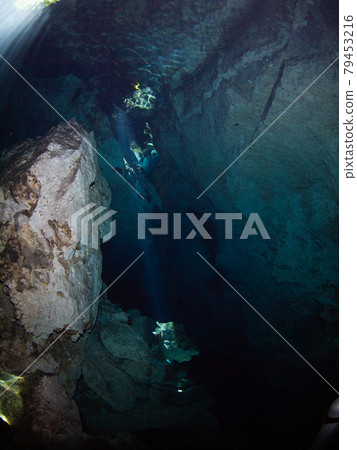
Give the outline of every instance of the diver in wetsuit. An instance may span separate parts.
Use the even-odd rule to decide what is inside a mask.
[[[150,174],[159,161],[159,156],[153,144],[153,137],[150,126],[138,112],[129,110],[125,111],[119,107],[115,107],[112,116],[111,124],[114,133],[121,146],[122,153],[125,160],[128,176],[137,180],[135,176],[139,172],[143,172],[146,176]],[[134,133],[133,121],[136,125]]]

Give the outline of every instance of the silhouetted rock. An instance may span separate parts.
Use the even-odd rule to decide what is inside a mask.
[[[205,410],[212,403],[205,392],[186,377],[186,372],[181,370],[180,365],[166,359],[164,341],[154,334],[157,324],[152,320],[134,312],[135,320],[130,324],[122,321],[126,316],[119,306],[102,300],[98,312],[98,320],[87,341],[83,366],[83,378],[76,396],[82,415],[83,421],[91,433],[106,432],[109,436],[117,431],[133,431],[174,426],[185,422],[195,415]],[[179,348],[181,344],[179,339],[175,341],[172,336],[171,344]],[[189,339],[185,337],[186,352],[193,349],[188,349]],[[195,350],[189,357],[186,353],[186,361],[199,352]],[[131,311],[126,314],[130,319]],[[184,336],[183,329],[179,336]],[[146,333],[151,327],[151,333]],[[144,332],[140,335],[138,329]]]

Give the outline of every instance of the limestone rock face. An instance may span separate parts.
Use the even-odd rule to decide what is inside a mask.
[[[148,357],[149,349],[145,341],[134,331],[131,328],[128,324],[123,324],[119,323],[114,330],[107,329],[101,332],[101,340],[108,351],[113,354],[114,357],[129,359],[136,362],[140,362]]]
[[[337,55],[338,39],[334,19],[324,2],[285,2],[250,2],[251,8],[239,17],[232,17],[232,27],[221,44],[221,51],[216,50],[194,73],[185,76],[184,83],[177,85],[170,83],[173,106],[180,125],[181,141],[162,115],[156,118],[163,144],[162,153],[167,151],[187,180],[194,180],[197,184],[190,194],[199,201],[201,211],[241,212],[245,218],[252,212],[258,212],[272,239],[250,237],[246,240],[239,239],[243,227],[237,222],[234,226],[234,235],[232,240],[221,239],[215,248],[206,241],[206,255],[228,280],[236,280],[235,287],[253,300],[256,308],[271,317],[289,339],[300,344],[302,350],[316,360],[323,360],[329,371],[331,350],[325,350],[325,343],[335,341],[337,313],[337,259],[331,255],[337,255],[338,194],[338,149],[337,145],[338,65],[332,63]],[[193,288],[204,284],[208,275],[196,269],[197,261],[187,259],[185,250],[175,258],[186,263],[178,265],[178,278]],[[242,312],[247,318],[248,328],[245,332],[253,349],[251,354],[258,354],[254,332],[257,327],[244,307]],[[232,314],[222,313],[224,327],[236,328]],[[220,293],[211,288],[212,296],[220,298]],[[282,344],[277,336],[274,346],[278,349]],[[287,110],[302,92],[311,85],[309,89]],[[296,362],[295,354],[288,360],[292,365]],[[317,339],[319,344],[311,348],[310,342]],[[270,341],[263,351],[269,352]],[[181,252],[182,245],[174,249]],[[302,335],[299,329],[308,330]],[[214,303],[217,312],[219,302]],[[214,184],[201,195],[215,180]]]
[[[36,442],[58,444],[66,442],[77,442],[81,437],[81,425],[77,406],[67,397],[73,395],[80,375],[87,332],[96,320],[97,303],[89,307],[100,293],[102,286],[101,274],[102,262],[101,251],[81,243],[75,226],[70,219],[72,215],[90,202],[106,207],[110,204],[110,190],[98,167],[95,139],[72,119],[69,124],[61,124],[51,130],[43,137],[28,140],[4,152],[0,162],[1,172],[0,197],[0,347],[1,369],[10,374],[19,374],[31,365],[22,382],[26,389],[23,394],[24,405],[33,404],[23,412],[31,423],[31,432]],[[39,360],[35,360],[70,324],[70,327]],[[30,386],[33,376],[39,377],[36,386]],[[101,237],[108,231],[103,228],[99,231]],[[34,396],[35,400],[29,403],[28,396]],[[88,309],[76,322],[76,317]]]
[[[78,315],[98,296],[101,288],[101,253],[87,246],[79,247],[70,221],[71,215],[90,202],[105,206],[109,205],[110,194],[106,183],[98,171],[97,156],[89,145],[96,146],[92,137],[87,136],[87,143],[76,132],[85,135],[84,131],[73,121],[74,130],[67,125],[60,125],[52,130],[42,139],[30,140],[6,152],[1,162],[3,170],[0,192],[1,238],[1,279],[5,286],[11,302],[15,307],[15,316],[28,332],[43,341],[54,331],[60,331],[75,320]],[[95,306],[69,328],[73,334],[81,334],[97,314]]]
[[[206,59],[225,36],[229,28],[250,6],[248,0],[218,0],[214,2],[201,1],[197,2],[180,2],[176,0],[159,0],[152,2],[145,0],[126,0],[120,3],[110,2],[105,4],[98,0],[93,0],[89,3],[80,4],[81,15],[73,16],[73,10],[67,7],[68,1],[62,3],[53,18],[54,27],[49,30],[49,39],[53,36],[71,42],[70,56],[75,63],[80,66],[84,63],[92,70],[101,63],[110,70],[114,61],[118,60],[118,55],[113,51],[114,47],[119,51],[120,61],[131,70],[132,75],[139,80],[150,78],[151,84],[155,87],[159,87],[160,75],[179,83],[187,73],[192,73]],[[94,34],[100,29],[99,45],[93,46],[90,57],[85,56],[82,39],[73,39],[74,33],[81,33],[83,24],[92,15],[95,10],[97,24],[93,29]],[[111,39],[112,47],[104,46],[109,36]],[[67,46],[61,46],[61,52],[68,52]],[[51,73],[54,69],[54,66],[45,69]],[[52,55],[48,51],[48,57],[52,59]],[[52,61],[55,66],[56,61]]]
[[[82,427],[78,408],[74,401],[67,397],[63,387],[55,376],[44,376],[35,387],[33,391],[33,402],[31,407],[32,425],[33,433],[37,442],[48,445],[49,444],[54,445],[56,449],[60,445],[64,445],[68,448],[78,449],[82,439]]]

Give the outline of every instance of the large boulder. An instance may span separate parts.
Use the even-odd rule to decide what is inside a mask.
[[[11,302],[15,307],[15,315],[27,332],[33,334],[39,342],[43,342],[55,331],[60,331],[71,323],[70,331],[74,336],[81,333],[96,316],[96,304],[85,313],[80,320],[72,323],[100,293],[101,285],[101,253],[90,246],[80,246],[71,223],[71,216],[90,202],[105,206],[109,206],[110,196],[109,188],[99,171],[93,136],[86,135],[85,131],[74,121],[69,125],[60,125],[52,129],[45,137],[27,141],[5,152],[1,160],[2,174],[0,193],[1,279]]]
[[[1,369],[6,376],[2,377],[1,388],[9,388],[1,398],[0,409],[5,407],[6,413],[0,411],[3,416],[16,417],[17,426],[22,426],[19,417],[24,414],[36,441],[51,443],[55,440],[72,441],[73,436],[80,438],[81,426],[78,411],[68,396],[73,396],[80,373],[87,332],[94,324],[97,314],[97,303],[93,302],[101,292],[102,285],[101,276],[102,260],[101,251],[81,242],[70,217],[90,202],[108,207],[110,203],[110,190],[98,167],[95,141],[93,135],[86,132],[74,119],[67,124],[61,124],[50,130],[46,136],[27,140],[4,152],[0,162],[1,171],[0,194],[0,320],[1,341],[0,346]],[[14,398],[20,398],[23,405],[12,412],[11,405]],[[39,377],[35,387],[32,380],[34,376]],[[105,227],[99,231],[102,238],[106,231]],[[16,381],[12,387],[7,380]],[[25,372],[19,381],[15,378]],[[34,396],[35,402],[29,401]]]
[[[180,331],[177,336],[171,335],[170,344],[178,349],[184,343],[183,357],[177,362],[168,360],[166,354],[165,341],[155,330],[157,324],[153,320],[141,315],[136,309],[124,313],[118,305],[111,304],[107,301],[102,301],[98,313],[98,320],[90,336],[87,341],[83,366],[83,374],[76,397],[86,427],[93,434],[99,433],[111,435],[121,431],[133,431],[174,426],[184,423],[211,405],[211,400],[202,389],[186,378],[187,374],[178,362],[190,360],[198,351],[193,348],[193,344],[184,336],[183,327],[178,327]]]

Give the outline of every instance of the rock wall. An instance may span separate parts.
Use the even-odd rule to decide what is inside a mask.
[[[1,284],[0,329],[2,338],[0,345],[1,369],[12,376],[22,372],[67,328],[65,333],[27,372],[49,374],[36,381],[33,409],[37,416],[32,429],[37,432],[42,426],[37,424],[47,416],[41,412],[45,406],[36,402],[53,402],[59,409],[51,412],[51,421],[56,421],[55,416],[63,413],[71,400],[60,398],[73,395],[80,372],[87,332],[94,324],[97,314],[97,302],[76,321],[77,317],[98,297],[102,288],[101,272],[102,260],[101,251],[80,243],[70,216],[91,202],[104,206],[109,206],[111,197],[110,190],[98,167],[94,136],[86,132],[74,119],[68,124],[61,124],[49,131],[46,136],[28,140],[4,152],[1,159],[0,210],[0,276]],[[76,421],[80,424],[78,410],[71,406]],[[2,401],[13,394],[11,387],[3,396]],[[46,437],[51,431],[42,430],[40,434]],[[52,434],[52,439],[56,440],[56,427]],[[104,227],[100,232],[102,237],[107,231]],[[37,417],[40,410],[42,418]],[[67,433],[62,429],[60,433]]]
[[[207,254],[230,280],[236,280],[236,287],[254,301],[256,307],[280,324],[283,334],[302,343],[302,349],[312,353],[312,359],[329,358],[319,345],[311,349],[307,335],[300,336],[294,324],[299,321],[300,327],[311,331],[323,346],[336,335],[337,285],[338,156],[338,116],[338,65],[333,65],[250,149],[246,149],[333,62],[337,55],[337,36],[334,16],[323,2],[261,2],[253,12],[254,1],[230,22],[230,32],[223,35],[219,46],[191,73],[185,74],[180,83],[170,82],[173,110],[170,123],[162,114],[156,118],[162,144],[163,158],[174,159],[173,173],[185,174],[185,179],[195,180],[190,193],[195,200],[189,205],[200,211],[241,212],[246,219],[251,212],[258,212],[271,236],[270,241],[252,237],[245,241],[239,239],[241,228],[237,223],[233,240],[220,240],[213,252],[206,247]],[[179,275],[194,288],[197,284],[187,266],[194,270],[195,262],[186,261]],[[238,156],[237,162],[200,198],[196,199]],[[175,192],[165,201],[165,207],[174,201],[179,189],[170,183],[169,189]],[[257,324],[247,310],[248,322],[253,324],[247,335],[252,337]]]
[[[119,306],[103,300],[99,306],[98,320],[87,342],[83,367],[83,377],[80,382],[76,397],[87,430],[95,435],[115,435],[121,432],[156,429],[164,429],[186,423],[212,405],[212,400],[203,389],[191,380],[185,366],[180,365],[199,353],[185,334],[182,326],[171,323],[167,324],[159,324],[147,317],[141,315],[138,310],[129,310],[126,314]]]
[[[71,215],[90,202],[109,206],[110,196],[108,186],[98,170],[96,153],[68,126],[61,125],[55,128],[43,139],[24,143],[6,153],[2,159],[3,170],[1,191],[2,243],[1,261],[2,267],[2,279],[8,290],[11,301],[15,305],[16,316],[27,332],[31,333],[40,341],[44,341],[53,331],[60,331],[77,317],[99,293],[101,288],[100,272],[101,268],[101,253],[88,246],[79,246],[71,222]],[[96,305],[89,311],[80,319],[69,328],[74,335],[81,333],[96,316]],[[84,130],[72,121],[79,133],[84,134]],[[90,145],[95,145],[92,137]]]

